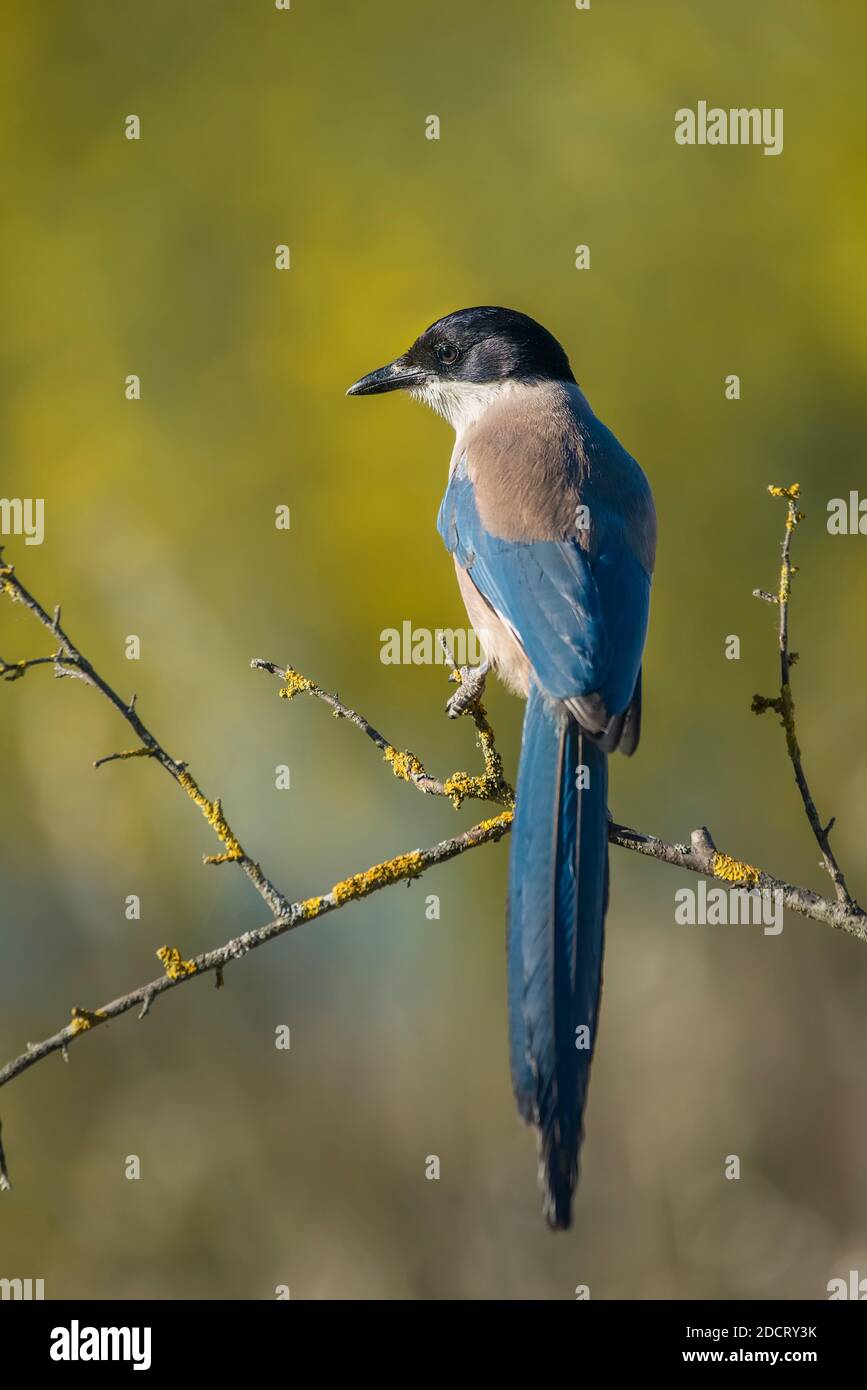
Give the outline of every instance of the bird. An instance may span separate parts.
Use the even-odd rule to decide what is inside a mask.
[[[400,390],[428,405],[451,425],[456,435],[437,528],[455,564],[458,586],[484,658],[480,666],[467,670],[447,712],[455,717],[479,699],[490,671],[526,701],[509,864],[507,959],[510,1071],[519,1113],[536,1130],[543,1213],[551,1230],[570,1228],[584,1132],[584,1112],[599,1015],[605,920],[609,897],[608,832],[608,757],[616,750],[632,756],[641,733],[642,671],[658,525],[651,488],[643,470],[591,409],[559,341],[538,322],[518,310],[481,305],[450,313],[427,328],[400,357],[356,381],[346,394],[359,397]]]

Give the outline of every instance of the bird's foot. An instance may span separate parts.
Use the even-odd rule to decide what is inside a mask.
[[[484,692],[490,663],[486,662],[476,667],[465,666],[458,668],[459,685],[457,690],[446,703],[446,711],[449,717],[453,719],[463,715],[479,702]]]

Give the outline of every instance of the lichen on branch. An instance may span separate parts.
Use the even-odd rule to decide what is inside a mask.
[[[177,947],[162,946],[157,952],[164,973],[93,1011],[73,1007],[70,1022],[40,1043],[32,1044],[0,1070],[0,1087],[58,1050],[66,1057],[69,1045],[98,1025],[140,1006],[139,1019],[148,1016],[154,999],[211,971],[220,987],[226,966],[295,928],[400,882],[411,882],[429,870],[482,845],[496,843],[512,829],[516,793],[507,779],[486,710],[478,699],[461,712],[473,720],[482,757],[481,772],[456,771],[443,779],[430,774],[414,752],[400,751],[363,716],[292,667],[256,659],[250,665],[280,678],[282,699],[308,693],[328,706],[336,718],[350,722],[375,744],[394,776],[425,794],[447,798],[457,808],[470,797],[504,807],[499,813],[427,848],[408,850],[336,882],[328,892],[290,902],[244,849],[225,816],[220,799],[209,799],[185,764],[171,756],[138,716],[134,697],[126,703],[75,646],[61,624],[59,607],[50,615],[17,578],[13,566],[0,563],[0,595],[24,605],[59,645],[53,655],[0,664],[0,678],[15,683],[33,666],[52,665],[57,676],[75,676],[101,693],[133,729],[140,744],[98,760],[95,765],[143,758],[155,760],[168,772],[202,813],[224,848],[221,854],[205,856],[205,863],[237,862],[273,911],[272,920],[193,958],[185,960]],[[775,878],[753,865],[716,849],[705,826],[692,831],[689,844],[675,844],[610,821],[609,843],[695,874],[779,894],[785,908],[844,932],[867,944],[867,916],[850,894],[827,839],[834,821],[822,826],[804,775],[795,724],[789,671],[796,658],[788,644],[788,615],[795,567],[789,558],[793,533],[805,514],[798,510],[799,485],[769,488],[770,492],[788,503],[778,593],[755,590],[757,596],[779,608],[780,694],[754,697],[753,708],[757,714],[773,709],[780,717],[801,798],[835,888],[835,900]],[[0,1143],[0,1191],[10,1187],[5,1155]]]

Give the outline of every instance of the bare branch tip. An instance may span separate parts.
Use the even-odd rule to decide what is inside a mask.
[[[155,996],[155,992],[152,988],[145,992],[143,999],[142,1007],[138,1015],[138,1019],[142,1020],[148,1015]]]

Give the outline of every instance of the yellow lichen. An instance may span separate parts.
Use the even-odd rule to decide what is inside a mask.
[[[179,950],[173,947],[163,946],[156,951],[156,955],[161,962],[167,976],[173,981],[196,973],[198,968],[192,960],[184,960]]]
[[[782,487],[774,485],[768,485],[768,491],[772,496],[782,498],[793,502],[798,499],[800,491],[800,483],[794,483],[787,487]]]
[[[482,796],[484,779],[482,776],[474,776],[464,771],[456,771],[447,778],[444,783],[444,789],[446,794],[451,800],[456,809],[460,807],[465,798],[474,797],[478,798]]]
[[[412,851],[371,867],[371,868],[335,884],[331,891],[338,905],[363,897],[374,890],[402,880],[417,877],[426,867],[425,858],[421,851]]]
[[[504,777],[502,760],[496,748],[493,730],[489,723],[483,706],[477,705],[472,712],[483,757],[484,770],[481,774],[473,775],[463,771],[455,771],[444,783],[444,791],[458,809],[463,800],[468,798],[497,801],[513,807],[515,797],[514,790]]]
[[[327,905],[329,897],[334,897],[338,906],[364,897],[376,890],[397,882],[416,878],[435,862],[418,849],[395,857],[339,882],[332,887],[330,895],[315,897],[304,900],[299,904],[303,920],[308,920],[320,914]],[[506,831],[514,819],[514,810],[508,809],[496,816],[482,822],[472,828],[468,835],[483,835],[498,840]]]
[[[16,585],[10,582],[14,572],[14,567],[11,565],[4,565],[0,564],[0,593],[5,593],[14,601],[19,601],[19,593]]]
[[[201,791],[194,779],[187,771],[182,771],[178,776],[178,782],[201,810],[206,819],[226,848],[226,852],[220,855],[204,857],[204,862],[210,864],[239,861],[245,858],[245,852],[223,816],[220,800],[209,801]]]
[[[291,699],[301,693],[309,692],[314,689],[314,682],[305,677],[291,667],[286,667],[282,674],[285,683],[279,692],[280,698]]]
[[[70,1030],[73,1036],[90,1029],[107,1019],[103,1010],[89,1011],[73,1007],[71,1011],[71,1019]]]
[[[121,751],[111,756],[113,760],[123,760],[141,757],[149,757],[156,756],[156,750],[143,744],[142,746]]]
[[[408,751],[399,751],[389,745],[384,751],[383,757],[390,765],[395,776],[402,780],[409,782],[416,778],[425,776],[425,770],[419,759],[412,753]]]
[[[309,920],[320,914],[324,905],[325,900],[322,896],[318,896],[302,901],[300,905],[301,913],[304,920]]]
[[[784,499],[788,502],[786,525],[787,533],[791,533],[799,522],[805,519],[806,513],[799,511],[795,505],[800,493],[800,483],[794,483],[786,488],[769,484],[768,491],[772,496]],[[787,605],[791,591],[791,576],[797,572],[797,567],[791,564],[788,557],[788,544],[784,547],[778,594],[778,600],[781,605]]]
[[[487,832],[498,830],[502,833],[511,825],[514,819],[514,810],[508,809],[497,816],[486,820],[473,827],[475,832]]]
[[[737,860],[725,854],[717,852],[713,855],[712,871],[715,878],[736,883],[742,883],[759,884],[761,877],[761,871],[757,868]]]
[[[806,517],[806,513],[797,509],[795,505],[800,493],[800,483],[795,483],[786,488],[769,484],[768,491],[772,496],[784,499],[789,503],[786,525],[787,532],[793,531],[796,525]],[[789,584],[787,570],[794,573],[794,567],[787,566],[784,559],[781,581],[780,600],[784,603],[788,597]]]
[[[484,771],[476,775],[460,770],[454,772],[443,782],[443,790],[455,807],[459,809],[464,799],[494,800],[510,805],[514,803],[514,791],[504,778],[502,761],[495,745],[494,734],[482,705],[477,705],[472,711],[484,764]],[[411,752],[397,750],[389,744],[382,753],[396,777],[409,782],[428,776],[422,762]]]

